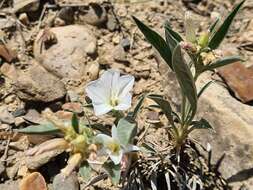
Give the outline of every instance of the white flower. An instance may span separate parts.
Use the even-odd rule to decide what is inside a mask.
[[[105,152],[110,158],[114,163],[116,165],[120,164],[124,154],[129,152],[138,151],[139,149],[138,147],[133,145],[129,144],[125,146],[121,145],[120,140],[118,137],[117,130],[116,126],[112,126],[112,137],[109,136],[104,134],[98,134],[96,137],[96,141],[102,144],[103,146],[102,152]]]
[[[109,71],[105,71],[99,79],[91,82],[87,85],[86,90],[88,96],[92,101],[95,113],[98,116],[109,112],[112,110],[125,110],[131,107],[131,104],[132,96],[130,92],[132,90],[134,83],[134,77],[130,75],[128,75],[120,76],[120,72],[115,70],[107,70]]]

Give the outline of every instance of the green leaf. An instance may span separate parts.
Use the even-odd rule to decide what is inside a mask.
[[[119,120],[117,127],[117,132],[118,138],[121,144],[125,146],[132,143],[133,137],[136,135],[137,129],[136,123],[131,121],[130,120],[126,118],[123,118]]]
[[[23,129],[19,129],[18,131],[19,133],[32,134],[50,134],[59,132],[61,131],[57,128],[51,123],[44,123],[46,124],[36,125],[32,125]]]
[[[199,98],[204,92],[213,82],[214,81],[209,81],[208,83],[204,85],[198,93],[197,97]]]
[[[144,35],[147,41],[153,45],[158,52],[159,52],[161,56],[169,66],[173,71],[173,69],[171,60],[172,58],[172,54],[169,47],[166,42],[158,33],[151,29],[143,23],[140,20],[133,16],[133,18],[138,27]]]
[[[175,123],[174,122],[173,120],[172,109],[169,102],[166,100],[162,98],[160,97],[162,96],[153,95],[149,95],[148,98],[149,98],[156,102],[162,110],[171,124]]]
[[[87,161],[84,161],[86,162],[82,163],[81,167],[79,168],[79,172],[82,178],[83,178],[85,182],[87,182],[91,179],[92,175],[91,176],[92,169]]]
[[[207,129],[214,130],[214,129],[207,120],[202,118],[201,120],[197,121],[193,121],[192,124],[193,125],[191,129],[191,130],[196,129]]]
[[[209,70],[213,70],[220,67],[230,64],[231,64],[238,61],[242,61],[242,59],[238,56],[228,56],[230,57],[225,57],[218,60],[214,62],[209,65],[208,65],[203,68],[205,70],[203,71]]]
[[[174,50],[174,49],[179,42],[183,41],[182,37],[177,33],[178,32],[173,31],[168,22],[166,22],[165,25],[165,33],[166,41],[170,48],[171,52],[175,51]]]
[[[166,41],[170,48],[170,49],[172,53],[179,42],[171,35],[167,28],[165,28],[165,33]]]
[[[164,26],[167,31],[168,32],[169,32],[172,37],[178,42],[184,41],[182,37],[181,37],[179,33],[175,32],[171,27],[168,21],[166,21],[165,24],[165,26]]]
[[[71,122],[73,128],[76,133],[79,133],[79,121],[76,113],[73,113],[72,117]]]
[[[178,44],[175,49],[172,56],[173,60],[173,67],[178,81],[184,96],[186,97],[190,104],[191,112],[191,116],[192,118],[195,114],[197,109],[197,95],[196,88],[192,74],[189,68],[186,64],[182,55],[181,48],[179,44]]]
[[[244,0],[240,2],[227,17],[223,23],[217,30],[214,34],[209,42],[209,45],[208,45],[211,49],[215,49],[218,48],[221,43],[225,37],[228,32],[230,26],[233,20],[238,12],[240,8],[243,4],[246,1]]]
[[[212,24],[210,28],[209,27],[210,34],[213,34],[216,30],[217,26],[220,21],[220,18],[217,18],[215,22]]]
[[[119,184],[121,175],[121,167],[119,163],[119,165],[115,165],[111,162],[106,162],[103,166],[106,171],[111,179],[112,183],[115,185]]]
[[[144,101],[146,97],[145,93],[144,95],[141,96],[138,101],[136,107],[135,105],[134,111],[129,113],[128,116],[133,118],[135,120],[137,116],[137,115],[141,109]]]

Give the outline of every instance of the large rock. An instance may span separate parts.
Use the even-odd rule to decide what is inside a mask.
[[[40,32],[37,37],[34,44],[34,54],[36,59],[49,71],[61,78],[70,78],[79,79],[83,76],[85,69],[85,59],[87,55],[96,53],[96,39],[90,30],[84,26],[78,25],[67,25],[69,26],[51,28],[49,32],[53,33],[57,40],[57,43],[53,44],[45,49],[42,44],[42,40],[41,36],[43,35],[43,31]]]
[[[2,73],[6,76],[12,80],[13,84],[14,87],[17,92],[17,94],[20,98],[25,100],[32,101],[50,102],[61,98],[65,96],[66,92],[65,86],[64,85],[59,79],[48,72],[41,66],[37,63],[36,62],[32,62],[32,63],[28,68],[28,69],[23,71],[15,69],[15,67],[7,64],[4,64],[1,68]]]
[[[210,143],[213,151],[212,162],[214,164],[225,154],[225,159],[221,162],[220,171],[225,178],[237,189],[241,182],[245,182],[249,187],[253,187],[252,171],[253,165],[253,108],[250,106],[242,103],[235,98],[231,96],[227,89],[219,84],[214,83],[206,90],[200,99],[198,107],[198,111],[197,118],[205,117],[215,129],[216,133],[211,133],[206,130],[202,130],[196,131],[192,134],[193,138],[200,142],[204,146]],[[164,68],[168,65],[161,63],[160,72],[162,73],[163,77],[165,93],[170,99],[177,109],[180,102],[180,93],[178,84],[174,75],[168,68]],[[204,73],[198,80],[197,85],[198,89],[212,79],[211,78],[210,73]]]

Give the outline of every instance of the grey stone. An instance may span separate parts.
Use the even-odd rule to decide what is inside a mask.
[[[14,0],[13,2],[13,6],[14,12],[27,12],[34,11],[38,10],[40,3],[40,1],[38,0]]]
[[[2,123],[13,124],[14,122],[14,118],[12,114],[8,111],[7,106],[4,106],[4,105],[0,107],[0,121],[4,122]]]
[[[18,77],[16,81],[14,81],[14,86],[17,91],[17,95],[22,99],[30,101],[34,101],[49,102],[59,99],[65,96],[66,92],[65,86],[64,85],[59,79],[48,72],[41,66],[35,62],[34,62],[31,67],[30,67],[25,71],[19,71],[18,73]]]
[[[69,175],[71,176],[66,177],[61,174],[56,175],[53,181],[53,190],[79,190],[80,188],[80,184],[79,186],[78,179],[76,173],[72,173],[72,174]]]
[[[83,77],[85,70],[85,60],[87,55],[91,55],[96,53],[97,48],[96,47],[96,39],[91,30],[84,26],[78,25],[69,25],[67,26],[51,28],[50,30],[55,36],[57,40],[57,43],[53,45],[46,49],[44,48],[41,49],[42,42],[41,37],[43,31],[40,32],[37,37],[34,44],[34,54],[36,59],[49,71],[55,75],[61,78],[81,79]]]

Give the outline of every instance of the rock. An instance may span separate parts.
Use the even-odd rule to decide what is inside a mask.
[[[10,142],[9,146],[16,150],[20,150],[23,151],[28,149],[29,147],[29,141],[27,136],[21,136],[18,141],[14,142]]]
[[[92,63],[89,67],[87,72],[87,76],[88,75],[90,80],[96,80],[98,78],[99,72],[99,65],[96,61],[95,63]]]
[[[4,58],[7,62],[12,62],[15,58],[16,60],[16,56],[17,56],[15,52],[7,47],[6,45],[0,45],[0,57]]]
[[[7,18],[0,18],[0,29],[5,29],[10,28],[15,26],[15,19],[10,16],[5,17]]]
[[[79,101],[80,97],[79,96],[75,91],[71,90],[70,90],[68,91],[67,92],[67,97],[68,97],[70,102],[75,102]]]
[[[25,123],[25,119],[24,121],[23,117],[16,117],[14,120],[15,126],[18,126],[16,127],[23,125]]]
[[[114,16],[110,14],[109,16],[108,14],[108,19],[106,25],[107,29],[112,32],[118,29],[119,29],[119,23],[118,23],[116,18],[114,17],[116,16]]]
[[[18,117],[23,115],[26,114],[26,110],[23,108],[20,108],[16,109],[13,113],[12,111],[12,115],[15,117]]]
[[[72,24],[74,21],[74,11],[73,7],[65,7],[61,9],[58,14],[58,17],[64,21],[65,21],[66,24]]]
[[[0,130],[4,130],[7,131],[11,129],[11,126],[7,124],[0,124]]]
[[[78,25],[67,25],[69,26],[51,28],[50,31],[54,34],[57,39],[57,43],[46,49],[43,48],[41,52],[41,45],[42,41],[40,39],[43,31],[40,32],[37,37],[34,44],[34,54],[36,59],[49,71],[61,78],[69,78],[78,79],[82,78],[85,70],[85,66],[84,61],[87,54],[90,55],[96,53],[96,39],[92,32],[84,26]]]
[[[125,49],[123,50],[128,51],[130,49],[131,43],[129,39],[127,38],[123,38],[120,43],[120,45]]]
[[[66,92],[66,90],[64,84],[56,77],[49,73],[41,66],[35,62],[33,62],[33,64],[25,71],[19,71],[18,73],[18,77],[14,83],[14,88],[17,90],[17,94],[21,99],[31,101],[52,102],[65,96]]]
[[[4,122],[2,123],[13,124],[14,122],[14,118],[12,114],[8,111],[7,106],[3,105],[4,106],[0,106],[0,121]]]
[[[114,49],[113,53],[113,57],[115,61],[119,62],[128,63],[127,56],[127,55],[124,49],[121,45],[117,45]]]
[[[76,173],[72,173],[70,176],[66,177],[61,174],[56,175],[53,181],[53,190],[79,190],[80,188],[80,184],[79,186],[78,179]]]
[[[96,3],[91,3],[90,2],[89,7],[88,11],[85,14],[80,16],[82,20],[91,25],[98,26],[99,26],[103,24],[107,21],[107,13],[104,7]]]
[[[18,185],[19,187],[18,183],[20,182],[16,181],[11,181],[13,180],[6,182],[8,183],[0,184],[0,189],[3,190],[18,190],[19,189]]]
[[[29,175],[22,179],[19,186],[19,190],[47,190],[46,183],[44,177],[39,173],[37,172],[36,172],[29,174]]]
[[[236,176],[233,186],[240,182],[246,183],[252,186],[253,184],[253,179],[244,176],[250,176],[250,169],[252,168],[253,152],[253,111],[252,107],[242,103],[230,95],[227,89],[218,84],[214,83],[206,90],[200,99],[197,117],[199,118],[203,117],[208,120],[211,125],[215,128],[216,133],[211,133],[205,130],[196,131],[190,135],[204,146],[206,146],[209,142],[211,145],[213,154],[212,163],[215,164],[222,156],[224,154],[226,155],[224,159],[221,163],[220,170],[221,174],[227,179],[231,179],[231,177]],[[164,94],[168,95],[168,97],[176,108],[180,101],[180,97],[178,84],[174,75],[171,71],[168,71],[167,65],[161,63],[167,68],[161,67],[160,72],[162,73],[164,85]],[[209,81],[211,77],[209,73],[204,73],[198,80],[197,85],[198,89]]]
[[[26,165],[29,169],[34,170],[38,169],[39,168],[48,162],[53,158],[60,154],[65,150],[61,149],[63,150],[57,149],[59,150],[51,150],[38,155],[30,156],[28,156],[25,160]]]
[[[64,110],[73,112],[77,113],[81,113],[83,112],[83,108],[81,104],[76,102],[72,102],[68,103],[64,103],[66,104],[62,105],[62,109],[64,109]]]
[[[12,65],[5,63],[1,66],[0,72],[2,72],[0,73],[7,77],[11,79],[12,80],[17,80],[18,75],[17,70],[16,70],[14,65],[12,63]]]
[[[36,124],[38,124],[45,123],[46,121],[46,119],[42,118],[42,116],[34,109],[29,109],[26,115],[22,117],[24,118],[22,119],[24,119],[29,122]]]
[[[37,11],[39,7],[40,3],[40,1],[38,0],[14,0],[13,3],[13,11],[16,12],[26,12]]]
[[[19,15],[19,19],[21,22],[22,23],[25,25],[29,25],[30,22],[27,14],[25,13],[23,13]]]
[[[245,103],[253,100],[253,88],[252,90],[253,82],[253,70],[248,69],[240,62],[236,62],[236,63],[225,66],[219,69],[219,73],[226,82],[230,89],[234,92],[235,96],[243,102]]]

